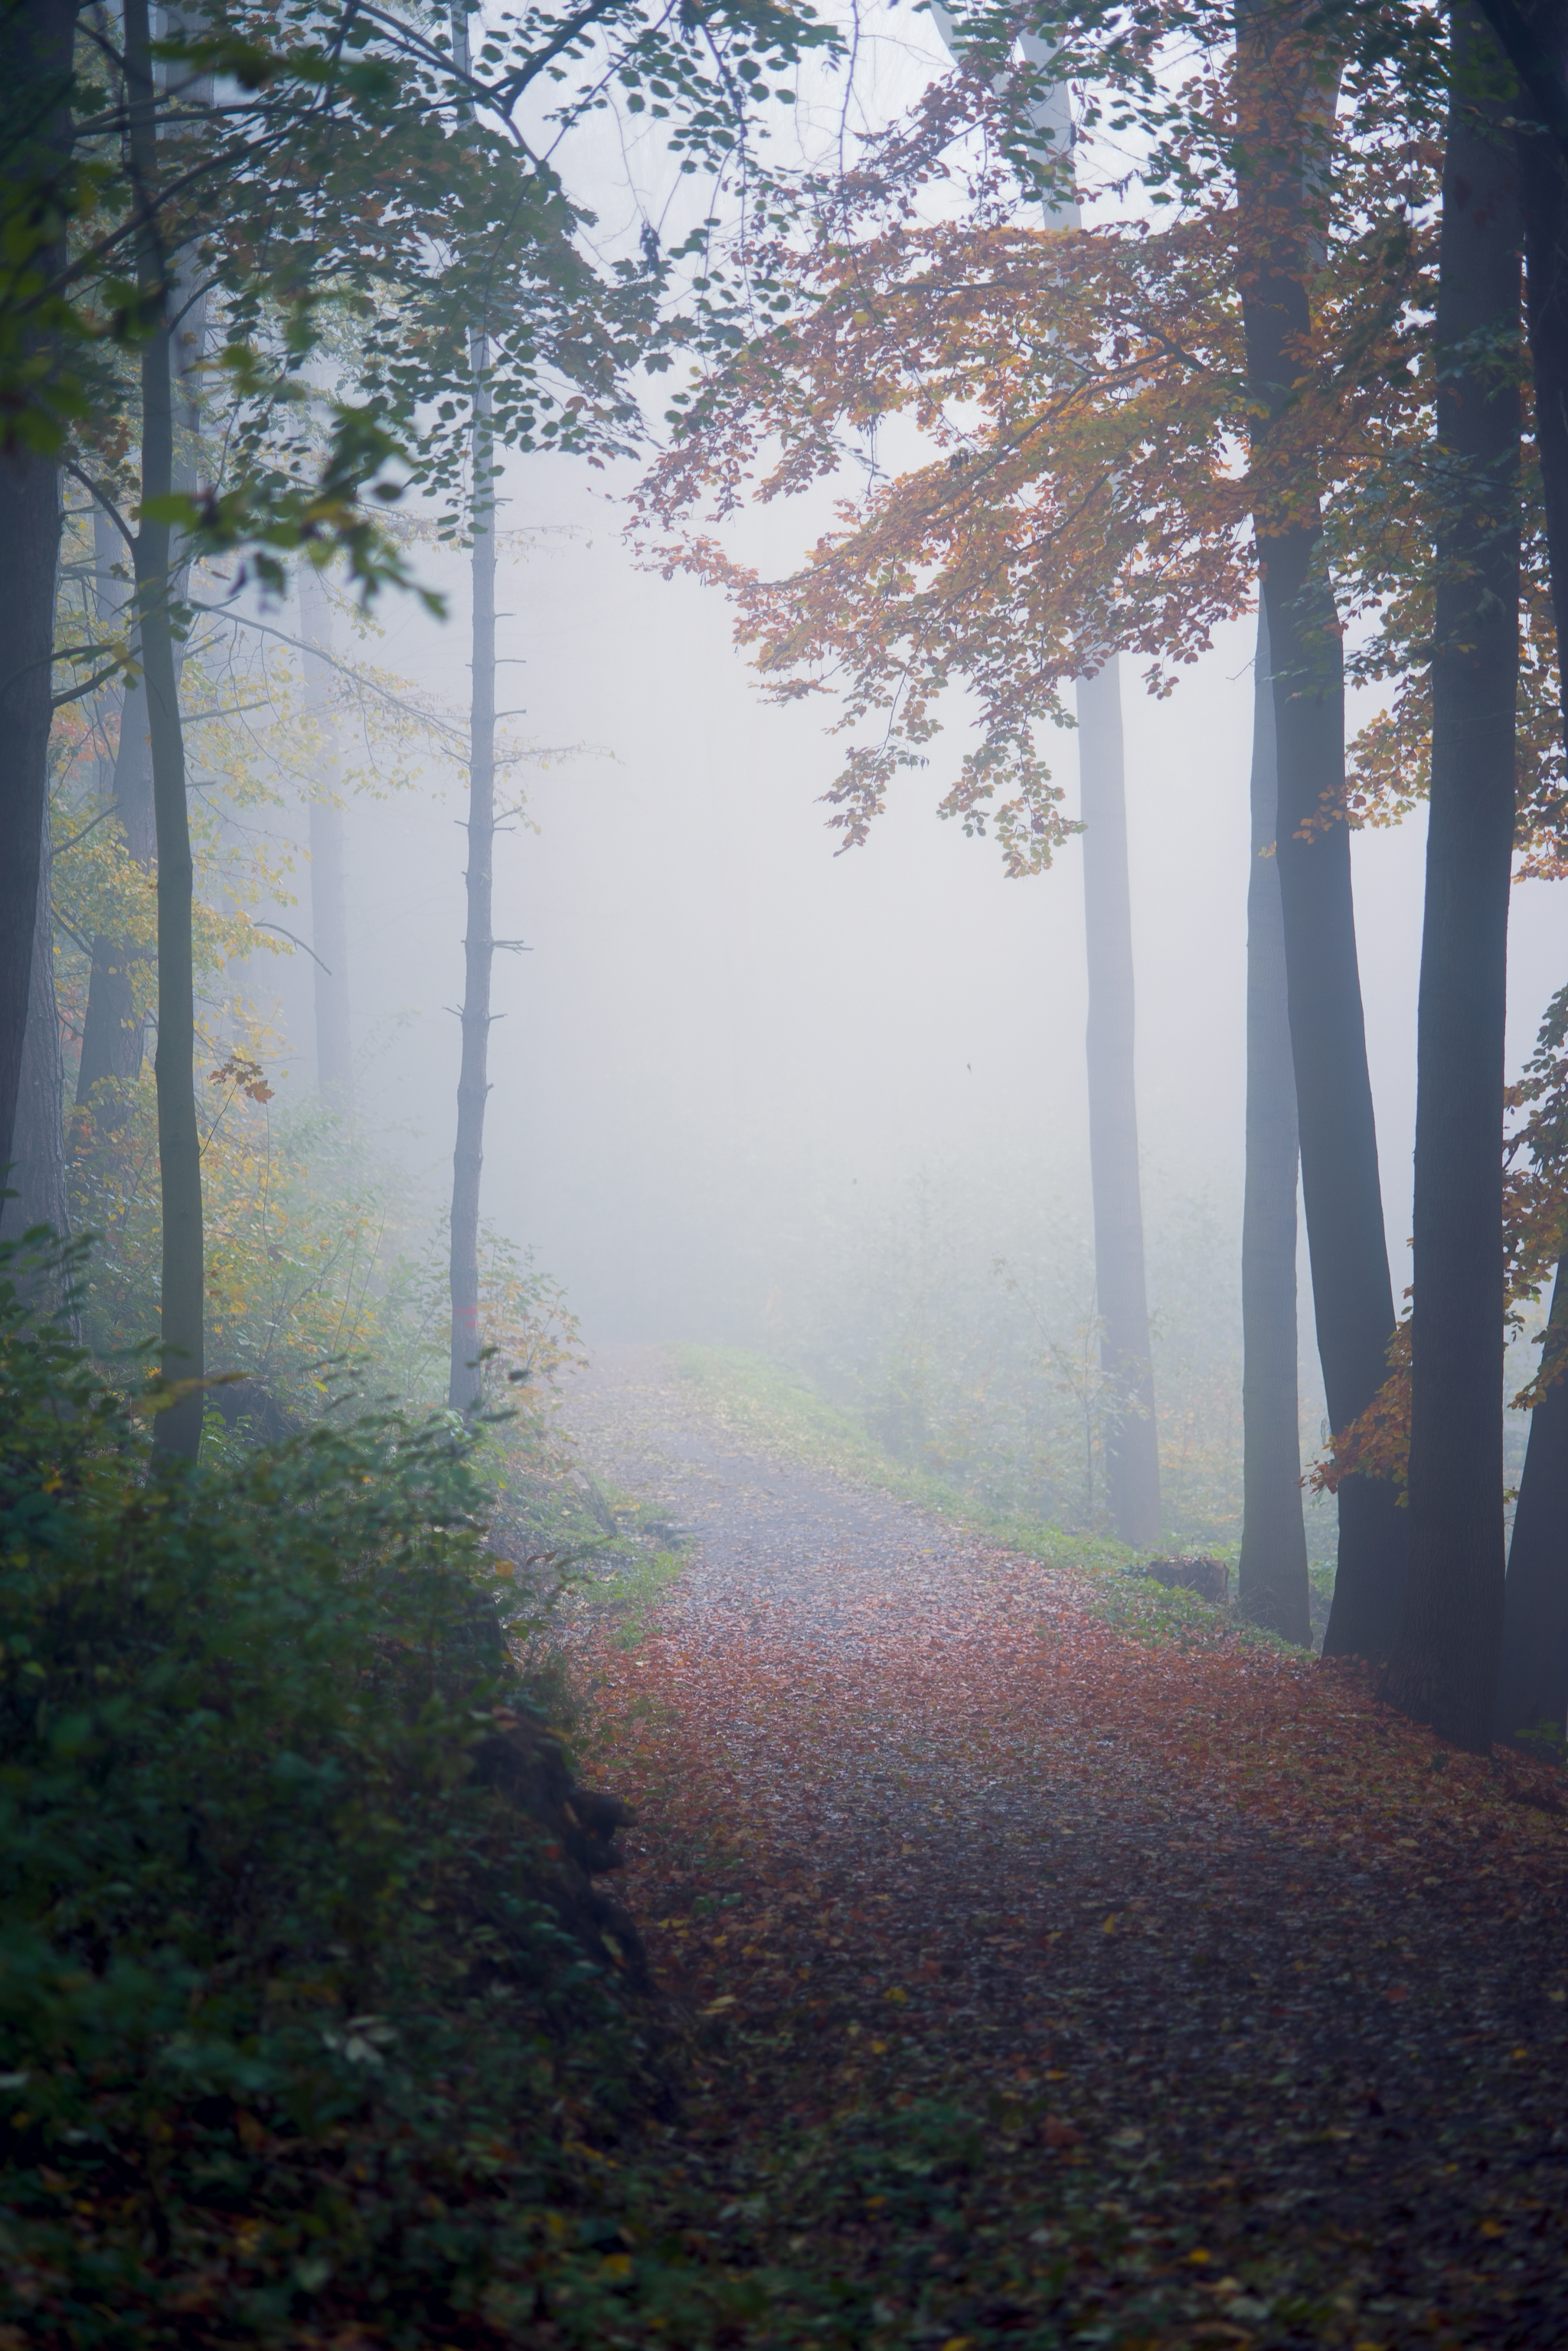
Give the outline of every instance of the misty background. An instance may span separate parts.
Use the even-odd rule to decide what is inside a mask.
[[[505,772],[499,805],[526,804],[496,852],[496,935],[527,946],[496,959],[483,1214],[560,1283],[589,1342],[683,1339],[769,1349],[883,1418],[883,1435],[918,1450],[907,1390],[942,1358],[947,1430],[998,1377],[1045,1384],[1071,1420],[1074,1358],[1092,1355],[1081,852],[1071,844],[1047,875],[1008,882],[995,847],[937,820],[934,806],[962,755],[963,696],[954,695],[928,771],[907,776],[865,849],[841,855],[820,800],[841,764],[830,701],[779,709],[763,702],[716,592],[639,569],[622,529],[636,472],[536,455],[509,461],[502,486],[498,698],[543,759]],[[1184,1447],[1207,1499],[1184,1514],[1207,1541],[1239,1531],[1244,974],[1253,629],[1235,624],[1164,702],[1146,697],[1133,661],[1122,665],[1138,1024],[1136,1072],[1166,1504],[1182,1525]],[[464,929],[462,771],[451,766],[419,789],[349,800],[344,817],[350,978],[361,1124],[434,1221],[449,1196]],[[1396,1295],[1407,1278],[1425,820],[1354,837],[1358,935]],[[448,600],[444,626],[406,598],[383,598],[368,641],[337,640],[464,715],[469,695],[466,557],[423,543],[414,568]],[[315,1095],[311,962],[254,957],[239,979],[274,1042],[280,1114]],[[1562,913],[1549,883],[1514,892],[1509,1054],[1517,1071],[1562,971]],[[860,120],[886,120],[944,60],[928,24],[908,19],[856,68]],[[830,517],[828,491],[741,520],[740,549],[767,569],[789,569]],[[679,230],[620,144],[602,157],[606,248],[651,217]],[[306,810],[284,807],[266,820],[296,846],[292,897],[255,910],[309,939]],[[1309,1461],[1323,1428],[1304,1243],[1301,1259],[1303,1446]],[[838,96],[803,91],[802,142],[836,136]],[[1064,731],[1042,747],[1075,809],[1076,738]],[[1325,1551],[1333,1504],[1314,1505],[1313,1552]],[[1067,1507],[1048,1479],[1038,1507]],[[1375,705],[1352,698],[1351,732]]]
[[[995,1258],[1035,1264],[1051,1242],[1091,1312],[1082,883],[1075,846],[1044,876],[1008,882],[995,851],[933,812],[963,711],[862,849],[841,855],[819,800],[840,764],[827,704],[781,710],[763,703],[716,593],[639,569],[622,538],[616,483],[542,457],[509,468],[500,594],[503,696],[549,762],[512,771],[527,815],[497,847],[497,933],[527,947],[497,958],[485,1173],[485,1214],[563,1283],[589,1340],[688,1338],[749,1345],[794,1341],[900,1217],[988,1277]],[[1198,1311],[1239,1341],[1247,806],[1252,705],[1251,626],[1239,623],[1162,703],[1123,664],[1138,1008],[1138,1082],[1153,1307],[1166,1352]],[[449,1184],[463,926],[462,796],[455,770],[429,787],[347,804],[346,877],[358,1100],[414,1187],[438,1204]],[[1358,927],[1396,1287],[1407,1255],[1424,820],[1354,837]],[[367,654],[455,706],[466,700],[466,566],[461,557],[421,547],[419,568],[450,600],[444,627],[406,601],[384,603]],[[1561,969],[1561,913],[1548,883],[1515,891],[1510,1058],[1518,1067]],[[281,1038],[281,1102],[315,1087],[310,960],[299,953],[250,971]],[[308,935],[308,871],[302,852],[277,920]],[[1046,750],[1073,805],[1076,739],[1065,731]],[[1304,1382],[1316,1384],[1302,1257]]]

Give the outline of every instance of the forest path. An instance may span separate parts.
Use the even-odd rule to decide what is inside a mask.
[[[1568,2074],[1568,1831],[1531,1802],[1540,1780],[1438,1751],[1349,1673],[1213,1635],[1147,1643],[1107,1623],[1099,1584],[996,1551],[917,1510],[749,1447],[698,1400],[660,1349],[614,1349],[569,1395],[567,1415],[594,1467],[691,1531],[692,1560],[636,1646],[595,1635],[596,1772],[640,1805],[625,1895],[646,1928],[654,1971],[698,2019],[704,2051],[680,2137],[686,2161],[719,2200],[711,2258],[768,2279],[767,2314],[735,2341],[948,2346],[961,2344],[1507,2346],[1548,2351],[1568,2341],[1565,2079]]]

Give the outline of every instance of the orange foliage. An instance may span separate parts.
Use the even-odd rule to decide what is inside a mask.
[[[1248,275],[1231,187],[1212,164],[1238,138],[1235,76],[1227,68],[1186,86],[1187,131],[1170,147],[1186,201],[1162,216],[1041,229],[1009,217],[998,175],[980,175],[968,219],[923,225],[913,206],[936,150],[984,106],[963,77],[928,99],[907,134],[875,147],[876,167],[838,186],[811,241],[747,241],[738,258],[767,292],[774,321],[676,402],[672,445],[642,486],[636,531],[648,562],[722,586],[772,697],[839,696],[834,731],[853,737],[828,799],[846,845],[862,842],[899,772],[928,764],[947,690],[963,685],[976,703],[973,739],[937,803],[969,833],[995,832],[1011,874],[1040,870],[1073,829],[1036,739],[1041,725],[1071,725],[1065,688],[1119,652],[1141,657],[1149,691],[1162,695],[1254,593],[1252,535],[1319,512],[1341,627],[1370,621],[1345,657],[1352,681],[1394,683],[1393,703],[1351,746],[1347,787],[1315,822],[1393,823],[1425,795],[1434,544],[1448,489],[1432,462],[1435,140],[1418,108],[1362,109],[1324,148],[1312,332],[1286,401],[1254,442],[1260,409],[1246,382],[1239,289]],[[1519,789],[1521,873],[1550,876],[1568,869],[1568,836],[1555,643],[1536,473],[1528,467]],[[765,505],[858,470],[864,481],[795,571],[767,580],[737,559],[718,529],[748,500]],[[1332,111],[1333,59],[1291,60],[1288,87],[1309,110]],[[926,454],[904,472],[885,467],[890,428]],[[1092,135],[1076,151],[1080,176],[1092,167]]]
[[[961,683],[977,705],[975,740],[938,805],[972,832],[996,831],[1010,873],[1039,870],[1072,829],[1035,741],[1040,724],[1071,725],[1063,689],[1120,651],[1142,657],[1148,690],[1163,695],[1254,594],[1249,518],[1275,527],[1324,498],[1350,598],[1376,600],[1427,532],[1410,475],[1430,430],[1421,321],[1429,294],[1432,148],[1398,131],[1345,157],[1333,189],[1329,253],[1314,291],[1314,329],[1288,405],[1247,462],[1257,407],[1247,388],[1238,286],[1237,215],[1228,189],[1210,185],[1175,218],[1044,229],[982,217],[935,226],[835,212],[809,247],[760,246],[747,255],[784,313],[673,413],[674,444],[642,486],[638,527],[645,560],[723,586],[770,695],[787,701],[832,691],[843,700],[836,731],[862,731],[828,797],[847,843],[862,841],[899,770],[926,764],[944,693]],[[798,571],[770,581],[739,562],[715,532],[741,505],[796,495],[858,463],[866,478]],[[880,452],[893,422],[917,433],[928,460],[889,475]],[[1207,84],[1213,135],[1232,133],[1230,81]]]

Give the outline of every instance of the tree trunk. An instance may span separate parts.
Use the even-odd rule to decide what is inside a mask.
[[[1297,1204],[1299,1146],[1278,864],[1276,728],[1266,612],[1260,607],[1258,624],[1250,800],[1251,853],[1248,902],[1246,1157],[1242,1249],[1244,1510],[1238,1598],[1243,1615],[1303,1647],[1311,1645],[1311,1613],[1300,1457],[1297,1301]]]
[[[478,1407],[482,1392],[479,1325],[478,1232],[493,958],[494,728],[495,692],[495,538],[488,387],[481,377],[476,397],[473,550],[472,684],[467,831],[465,976],[451,1222],[451,1278],[452,1325],[449,1402],[453,1409],[471,1413]],[[488,363],[482,339],[476,337],[476,372]]]
[[[1496,1704],[1505,1571],[1502,1437],[1503,1324],[1502,1152],[1508,919],[1515,822],[1515,698],[1518,662],[1521,407],[1517,360],[1521,295],[1517,162],[1499,103],[1473,96],[1477,78],[1501,68],[1492,37],[1469,7],[1451,16],[1451,98],[1444,172],[1437,319],[1438,444],[1448,508],[1439,526],[1432,676],[1432,755],[1417,1042],[1408,1577],[1388,1692],[1403,1709],[1476,1753],[1490,1750]]]
[[[63,1239],[68,1231],[64,1150],[64,1076],[53,965],[52,914],[47,837],[42,843],[37,913],[32,946],[28,1009],[16,1106],[13,1160],[8,1182],[15,1197],[6,1199],[0,1212],[0,1238],[15,1240],[31,1228],[46,1224]]]
[[[1134,998],[1119,664],[1114,657],[1094,678],[1081,680],[1077,688],[1089,1004],[1086,1046],[1096,1278],[1103,1374],[1113,1394],[1113,1423],[1107,1443],[1107,1491],[1119,1541],[1136,1549],[1157,1544],[1161,1531],[1158,1451],[1147,1309],[1134,1071]]]
[[[1270,502],[1255,517],[1262,596],[1270,638],[1277,741],[1279,877],[1301,1168],[1318,1342],[1331,1426],[1338,1431],[1360,1415],[1383,1384],[1395,1327],[1356,948],[1349,832],[1341,816],[1344,780],[1343,652],[1337,616],[1322,573],[1321,529],[1315,518],[1293,520]],[[1239,178],[1242,307],[1249,378],[1260,413],[1253,463],[1265,461],[1270,425],[1288,406],[1310,335],[1309,287],[1312,232],[1307,192],[1316,171],[1320,89],[1312,57],[1269,0],[1241,0],[1237,12],[1239,104],[1253,163]],[[1398,1627],[1406,1540],[1405,1516],[1388,1482],[1351,1476],[1338,1489],[1338,1569],[1324,1653],[1387,1656]],[[1299,515],[1302,484],[1291,485]]]
[[[461,1019],[461,1054],[450,1237],[450,1288],[452,1312],[449,1405],[466,1415],[478,1409],[483,1390],[479,1317],[478,1234],[493,957],[493,911],[496,511],[487,339],[482,325],[469,338],[476,392],[473,433],[471,688],[465,997]],[[456,0],[451,13],[454,60],[460,73],[469,68],[468,22],[465,0]]]
[[[1519,142],[1527,276],[1527,305],[1531,371],[1534,385],[1534,424],[1541,467],[1554,611],[1568,612],[1568,166],[1554,141],[1544,132],[1523,129]],[[1538,27],[1557,58],[1568,57],[1568,0],[1552,0],[1531,12]],[[1559,671],[1563,678],[1563,631],[1559,626]],[[1568,729],[1568,697],[1565,694],[1565,726]]]
[[[1545,1723],[1561,1734],[1568,1719],[1568,1380],[1559,1378],[1533,1410],[1508,1560],[1495,1737],[1505,1742]],[[1537,445],[1541,466],[1554,612],[1568,612],[1568,166],[1557,140],[1525,126],[1519,140],[1527,273],[1527,308]],[[1561,87],[1563,61],[1568,58],[1568,0],[1542,0],[1529,14]],[[1557,1269],[1547,1343],[1554,1352],[1568,1343],[1568,1267],[1567,1262]],[[1568,737],[1568,677],[1559,622],[1559,676]]]
[[[120,1113],[119,1087],[132,1084],[141,1072],[146,1020],[135,1011],[133,976],[137,954],[130,941],[105,935],[95,937],[76,1095],[78,1105],[91,1102],[95,1087],[105,1078],[118,1082],[94,1104],[101,1119],[117,1120]],[[144,872],[152,872],[156,846],[149,720],[145,683],[141,678],[125,687],[120,703],[119,743],[113,768],[113,794],[125,848]]]
[[[58,465],[54,457],[5,433],[0,435],[0,1171],[10,1163],[26,1039],[40,880],[40,853],[47,801],[47,756],[52,717],[52,654],[61,527]],[[30,0],[0,15],[0,75],[18,136],[5,160],[8,213],[26,223],[27,183],[46,183],[68,158],[72,136],[68,102],[76,0]],[[64,242],[30,258],[47,277],[64,263]],[[31,344],[36,356],[47,348],[43,338]]]
[[[322,1100],[342,1118],[352,1112],[352,1057],[350,1007],[342,811],[335,791],[335,732],[331,714],[331,671],[327,661],[308,651],[304,660],[307,707],[323,737],[324,768],[320,787],[308,806],[315,1028],[318,1084]],[[311,566],[301,566],[298,583],[302,636],[320,654],[330,656],[332,647],[331,611],[323,582]]]
[[[102,935],[95,936],[76,1093],[78,1105],[92,1104],[100,1123],[118,1123],[123,1109],[123,1090],[140,1077],[144,1051],[144,1020],[136,1013],[133,980],[135,956],[129,941]],[[156,848],[145,688],[140,680],[105,692],[109,711],[118,705],[119,728],[116,750],[110,765],[111,789],[125,849],[144,872],[151,871]],[[122,542],[102,508],[94,509],[98,620],[107,629],[123,625],[131,595],[120,595],[111,573]],[[93,1102],[94,1091],[105,1079],[115,1081]]]
[[[171,527],[142,517],[135,540],[134,563],[150,737],[157,850],[158,1036],[155,1062],[162,1223],[161,1363],[170,1382],[200,1382],[204,1371],[203,1209],[199,1134],[194,1102],[194,1029],[192,912],[193,879],[170,598]],[[172,340],[166,317],[167,269],[156,227],[149,219],[137,246],[139,286],[160,302],[160,323],[141,347],[141,494],[143,502],[167,497],[172,489],[173,442]],[[150,57],[147,0],[126,0],[124,15],[132,162],[144,190],[157,188],[157,101]],[[160,1449],[194,1459],[199,1450],[204,1401],[195,1386],[153,1419],[154,1440]]]
[[[1493,1732],[1498,1740],[1517,1744],[1521,1734],[1546,1727],[1560,1736],[1568,1723],[1568,1376],[1558,1377],[1533,1409],[1508,1559],[1500,1661]],[[1558,1266],[1542,1363],[1568,1351],[1568,1264],[1567,1259]]]
[[[1157,1545],[1162,1530],[1157,1430],[1149,1335],[1134,1073],[1134,994],[1118,657],[1114,657],[1094,676],[1077,683],[1089,1007],[1086,1043],[1096,1284],[1103,1377],[1113,1396],[1113,1421],[1106,1448],[1108,1497],[1118,1539],[1134,1549]],[[1070,90],[1063,81],[1045,81],[1030,105],[1033,127],[1049,137],[1058,160],[1071,154],[1072,130]],[[1078,228],[1082,217],[1076,199],[1065,185],[1042,209],[1047,228]],[[1054,48],[1041,37],[1025,31],[1019,43],[1025,60],[1042,75],[1051,69]],[[949,12],[937,5],[930,11],[941,39],[960,64],[964,54]]]

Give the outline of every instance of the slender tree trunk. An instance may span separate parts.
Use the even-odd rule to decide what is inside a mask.
[[[1077,692],[1089,998],[1087,1059],[1096,1282],[1103,1378],[1113,1393],[1114,1416],[1106,1458],[1108,1498],[1119,1541],[1136,1549],[1158,1543],[1162,1529],[1157,1431],[1148,1321],[1134,1075],[1134,1002],[1119,660],[1115,656],[1092,678],[1078,680]],[[1071,154],[1071,98],[1064,81],[1045,82],[1029,108],[1035,129],[1048,135],[1058,159]],[[1066,187],[1061,200],[1043,206],[1047,228],[1078,228],[1082,213]],[[1052,66],[1053,45],[1025,30],[1019,44],[1027,62],[1043,74]],[[948,10],[935,5],[930,12],[944,46],[962,64],[964,49]]]
[[[26,1038],[47,791],[47,756],[52,717],[52,653],[61,526],[58,465],[52,457],[0,431],[0,1172],[10,1163]],[[14,131],[5,173],[15,191],[35,182],[47,206],[51,180],[68,161],[73,137],[68,105],[76,0],[28,0],[0,14],[0,82]],[[36,256],[36,266],[48,276],[64,261],[64,236]],[[26,208],[14,193],[19,229]]]
[[[51,653],[60,532],[57,465],[39,456],[21,450],[0,455],[0,1166],[11,1160],[26,1036],[40,882],[40,845],[47,797],[47,750],[51,722]]]
[[[1331,1426],[1341,1430],[1364,1409],[1385,1380],[1395,1323],[1357,958],[1348,829],[1340,817],[1344,784],[1343,655],[1338,620],[1322,572],[1321,531],[1314,514],[1301,521],[1301,483],[1291,484],[1296,516],[1281,516],[1276,489],[1255,520],[1273,678],[1278,769],[1278,865],[1301,1168],[1318,1342]],[[1317,172],[1322,78],[1294,17],[1266,0],[1239,0],[1238,65],[1245,166],[1238,182],[1242,238],[1241,292],[1249,377],[1260,414],[1253,463],[1266,468],[1270,425],[1287,410],[1310,339],[1309,282],[1313,234],[1307,193]],[[1357,1476],[1340,1484],[1338,1570],[1324,1653],[1387,1656],[1398,1625],[1407,1531],[1391,1484]]]
[[[144,1022],[135,1008],[134,967],[137,956],[130,940],[106,934],[95,936],[76,1093],[78,1105],[92,1104],[100,1123],[117,1123],[123,1112],[123,1090],[140,1077],[144,1051]],[[139,680],[105,691],[109,716],[118,708],[117,748],[110,764],[111,790],[124,846],[142,872],[151,873],[155,850],[151,759],[144,685]],[[123,543],[110,518],[98,507],[94,516],[98,620],[108,630],[122,624],[132,595],[120,596],[111,572]],[[94,1092],[105,1079],[115,1082],[94,1100]]]
[[[317,653],[307,653],[304,664],[308,710],[321,733],[325,773],[308,806],[315,1028],[318,1084],[322,1098],[340,1117],[348,1117],[352,1112],[352,1063],[345,891],[343,814],[335,791],[335,730],[331,714],[331,671],[326,659],[332,652],[331,610],[323,582],[311,567],[303,566],[298,576],[302,634]]]
[[[1244,1615],[1302,1646],[1311,1645],[1310,1593],[1301,1481],[1297,1304],[1297,1206],[1299,1147],[1277,852],[1277,771],[1274,704],[1266,611],[1260,606],[1258,624],[1250,800],[1251,846],[1248,906],[1246,1159],[1242,1249],[1244,1510],[1238,1598]]]
[[[1534,424],[1541,466],[1554,611],[1568,611],[1568,163],[1546,131],[1521,130],[1519,148],[1527,274],[1527,306],[1531,370],[1534,386]],[[1531,12],[1553,57],[1568,64],[1568,0],[1549,0]],[[1563,631],[1559,626],[1559,671],[1563,678]],[[1565,723],[1568,726],[1568,698],[1565,695]]]
[[[1096,1277],[1103,1374],[1113,1392],[1115,1418],[1107,1447],[1108,1495],[1119,1541],[1139,1549],[1158,1543],[1161,1529],[1158,1448],[1148,1322],[1134,1071],[1134,992],[1119,664],[1113,658],[1095,677],[1080,681],[1077,688],[1089,1004],[1086,1044]]]
[[[1560,1735],[1568,1722],[1568,1376],[1559,1376],[1533,1409],[1509,1552],[1494,1737],[1509,1744],[1545,1725]],[[1543,1364],[1568,1353],[1568,1262],[1567,1259],[1558,1265],[1543,1353]]]
[[[1544,1723],[1562,1732],[1568,1719],[1568,1379],[1559,1378],[1534,1407],[1509,1552],[1495,1736],[1505,1742]],[[1524,124],[1519,141],[1527,274],[1527,306],[1537,448],[1541,465],[1554,611],[1568,612],[1568,165],[1557,139]],[[1568,0],[1540,0],[1529,16],[1561,86],[1568,58]],[[1558,1266],[1546,1345],[1553,1356],[1568,1347],[1568,1268]],[[1568,695],[1562,621],[1558,621],[1559,674],[1568,737]]]
[[[1264,590],[1273,654],[1279,752],[1279,874],[1305,1207],[1318,1343],[1331,1427],[1343,1429],[1366,1408],[1385,1378],[1396,1321],[1386,1246],[1356,946],[1348,828],[1339,820],[1307,841],[1300,833],[1343,789],[1343,695],[1338,632],[1326,648],[1304,621],[1313,549],[1293,532],[1263,549]],[[1338,1572],[1324,1653],[1385,1657],[1394,1643],[1404,1582],[1408,1530],[1389,1482],[1354,1475],[1338,1487]],[[1321,685],[1312,677],[1313,666],[1331,673]]]
[[[76,1095],[78,1105],[93,1102],[94,1089],[106,1078],[118,1082],[93,1104],[101,1120],[117,1121],[121,1110],[120,1088],[133,1083],[141,1072],[146,1022],[135,1008],[134,970],[139,954],[130,940],[105,935],[95,938]],[[156,847],[149,716],[144,679],[140,678],[124,688],[120,706],[119,742],[113,768],[113,795],[125,848],[144,872],[152,872]]]
[[[1400,1632],[1390,1667],[1389,1693],[1405,1710],[1474,1752],[1491,1746],[1503,1610],[1504,1553],[1502,1430],[1503,1330],[1502,1152],[1508,919],[1515,822],[1515,700],[1518,662],[1521,404],[1518,376],[1521,237],[1516,157],[1498,102],[1477,99],[1477,75],[1499,77],[1502,60],[1471,7],[1461,5],[1451,16],[1452,87],[1444,173],[1437,324],[1438,443],[1448,508],[1439,528],[1432,682],[1432,755],[1417,1045],[1408,1572]]]
[[[465,976],[451,1224],[452,1338],[449,1401],[454,1410],[476,1410],[482,1395],[479,1323],[478,1233],[493,959],[494,728],[495,694],[495,535],[488,389],[480,376],[475,432],[475,502],[472,562],[472,692],[467,831]],[[483,340],[476,337],[476,372],[488,363]]]
[[[192,913],[193,877],[170,596],[171,528],[144,516],[136,535],[134,563],[150,737],[157,849],[158,1037],[155,1062],[162,1219],[161,1368],[169,1382],[200,1381],[204,1371],[203,1209],[199,1136],[194,1101],[194,1028]],[[173,478],[173,406],[171,338],[165,316],[141,347],[141,493],[143,503],[170,496]],[[146,202],[157,188],[157,102],[150,55],[147,0],[124,0],[132,163]],[[195,1459],[200,1446],[203,1398],[193,1388],[153,1420],[154,1440],[161,1449]],[[138,284],[162,307],[167,296],[167,270],[156,228],[149,224],[138,244]]]
[[[64,1149],[64,1076],[54,974],[49,851],[46,834],[40,859],[40,876],[32,949],[28,1010],[17,1100],[10,1186],[15,1195],[0,1209],[0,1238],[14,1239],[31,1228],[45,1224],[63,1238],[68,1230]]]
[[[487,337],[482,325],[469,338],[476,393],[473,432],[471,689],[466,883],[465,976],[450,1235],[451,1353],[448,1404],[465,1414],[477,1410],[483,1393],[479,1314],[478,1235],[494,945],[493,924],[496,509]],[[450,17],[455,64],[465,75],[470,66],[466,0],[455,0]]]

